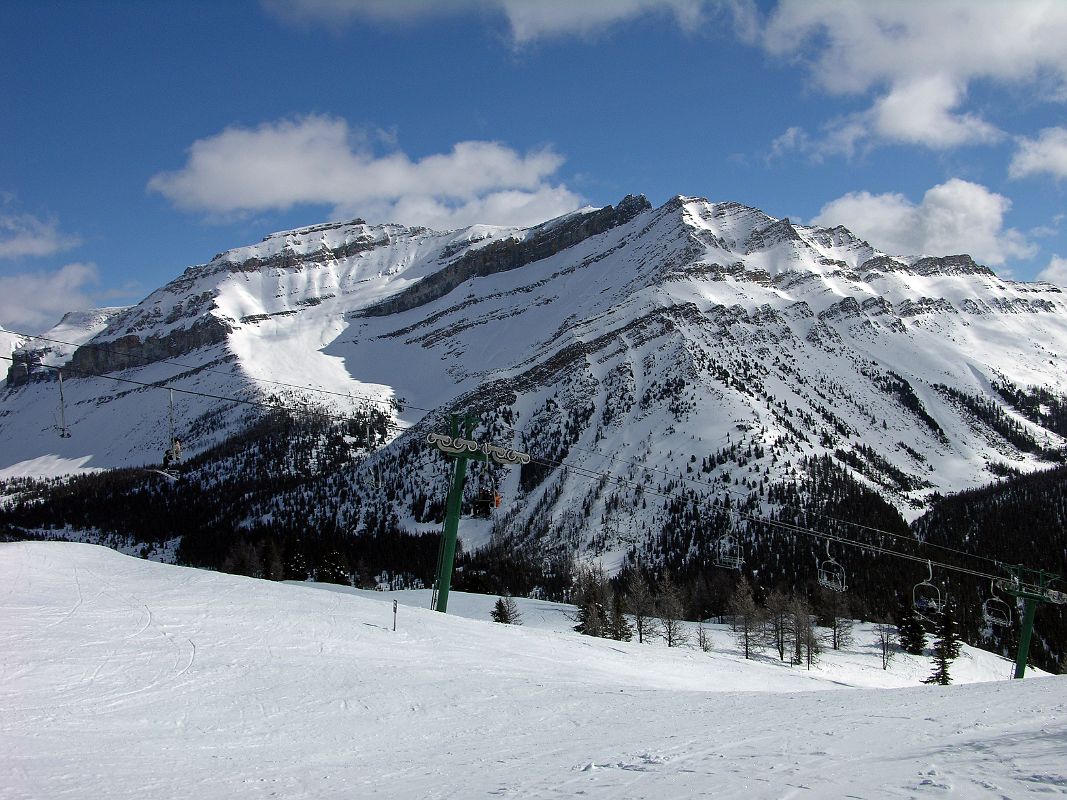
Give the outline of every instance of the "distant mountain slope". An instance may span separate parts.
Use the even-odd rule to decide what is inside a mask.
[[[23,336],[9,332],[0,325],[0,355],[7,357],[10,356],[11,352],[19,348],[23,342]],[[0,362],[0,368],[5,367],[9,362]]]
[[[315,412],[365,420],[383,418],[373,452],[349,445],[347,461],[320,481],[347,488],[316,512],[338,529],[358,534],[389,518],[406,531],[436,530],[447,484],[446,464],[423,440],[455,411],[479,414],[478,436],[524,449],[536,460],[523,470],[472,470],[467,492],[492,487],[505,497],[495,521],[464,527],[468,548],[496,536],[522,547],[595,554],[615,568],[630,554],[662,552],[671,537],[687,542],[686,557],[698,563],[729,520],[724,505],[758,515],[796,514],[783,506],[814,502],[806,481],[825,459],[858,489],[878,495],[907,520],[921,515],[934,496],[982,485],[1001,475],[1045,469],[1063,460],[1067,301],[1054,285],[1005,281],[967,256],[888,255],[844,229],[800,225],[736,203],[680,196],[655,209],[642,197],[626,197],[615,206],[581,211],[528,229],[475,226],[451,233],[356,221],[301,228],[220,254],[108,319],[106,327],[69,355],[65,390],[69,440],[54,436],[57,396],[53,370],[36,370],[0,396],[0,474],[157,463],[169,437],[169,395],[159,387],[174,387],[176,431],[190,453],[209,453],[268,414],[258,403],[313,404]],[[258,517],[290,501],[264,494]]]

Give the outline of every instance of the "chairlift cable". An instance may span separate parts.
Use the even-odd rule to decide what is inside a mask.
[[[150,382],[139,381],[129,378],[124,378],[109,374],[99,374],[66,366],[61,369],[69,373],[74,373],[82,376],[110,380],[149,389],[168,389],[183,395],[200,397],[270,410],[291,412],[295,415],[302,415],[356,423],[360,422],[360,417],[343,415],[327,411],[318,411],[311,408],[229,396],[171,386],[164,381]],[[404,432],[411,429],[386,419],[384,425],[399,432]],[[8,356],[0,356],[4,360],[14,362],[14,359]],[[49,365],[42,366],[57,371],[61,368]]]
[[[854,521],[839,518],[819,512],[776,503],[775,507],[799,511],[809,516],[822,518],[829,521],[897,539],[901,539],[925,547],[934,548],[948,552],[997,564],[998,560],[945,545],[929,542]],[[618,463],[661,474],[671,479],[678,479],[686,483],[732,494],[736,498],[743,498],[741,492],[732,488],[676,473],[664,468],[649,466],[633,459],[620,458],[596,450],[572,444],[570,449],[588,453]],[[520,434],[524,432],[501,422],[501,426]]]
[[[60,438],[70,438],[70,431],[66,423],[65,412],[65,401],[63,387],[63,374],[61,369],[57,369],[59,384],[59,394],[60,402],[59,406],[60,418],[59,434]]]
[[[231,377],[230,373],[168,359],[149,361],[146,357],[98,344],[88,343],[79,344],[35,334],[13,331],[8,331],[18,336],[74,347],[81,347],[141,360],[145,364],[163,364]],[[854,521],[845,520],[815,511],[796,509],[811,516],[898,539],[903,539],[927,548],[932,548],[996,564],[998,560],[944,545],[924,541]],[[718,491],[726,491],[738,497],[740,493],[730,487],[725,487],[671,472],[666,469],[648,466],[634,460],[621,459],[592,449],[572,445],[572,449],[582,451],[619,463],[662,474],[672,479],[676,477],[687,483],[703,486]],[[394,401],[300,385],[249,376],[245,376],[250,380],[260,383],[307,392],[311,392],[391,406]],[[239,403],[289,410],[298,413],[311,413],[281,404],[269,404],[177,389],[183,393]],[[80,371],[82,376],[109,378],[138,384],[133,380],[115,378],[109,375]],[[412,405],[401,398],[397,398],[405,407],[430,414],[436,410]],[[403,433],[409,429],[386,420],[386,426]],[[318,415],[351,421],[349,417],[322,413]],[[521,435],[520,430],[501,422],[501,426]],[[139,384],[147,387],[157,384]],[[68,367],[68,371],[78,371]]]
[[[934,565],[941,569],[991,580],[996,580],[999,576],[977,570],[936,561],[920,556],[894,550],[883,546],[844,537],[838,534],[817,531],[790,523],[769,519],[735,509],[723,506],[715,500],[706,501],[712,507],[750,522],[758,523],[785,532],[804,535],[814,538],[849,546],[883,555],[893,556],[919,563]],[[565,462],[548,459],[531,458],[531,462],[546,466],[562,466],[589,480],[599,480],[604,476],[620,485],[641,486],[646,493],[666,499],[677,499],[675,495],[664,493],[607,473],[598,473],[592,470],[578,468]]]
[[[701,501],[712,507],[750,522],[758,523],[772,528],[834,542],[884,555],[894,556],[919,563],[935,564],[942,569],[992,580],[996,580],[999,576],[967,568],[930,560],[921,556],[899,552],[883,546],[848,538],[838,534],[814,530],[790,523],[773,520],[724,506],[713,498]],[[164,382],[151,383],[64,367],[67,371],[90,377],[101,378],[150,389],[166,388],[184,395],[201,397],[271,410],[279,410],[348,422],[358,422],[359,418],[264,401],[252,400],[169,386]],[[643,492],[667,499],[678,499],[675,495],[660,492],[644,484],[559,460],[531,458],[531,462],[550,467],[564,467],[578,476],[590,480],[610,480],[617,484],[640,488]],[[998,560],[954,550],[961,555],[998,563]],[[385,425],[401,432],[410,430],[386,419]],[[674,475],[651,467],[639,465],[643,469]],[[0,356],[4,360],[15,362],[12,357]],[[908,540],[920,545],[925,544],[918,540]],[[899,538],[903,536],[882,532]],[[51,369],[60,369],[49,365],[44,365]]]
[[[7,331],[17,336],[77,348],[86,348],[99,352],[140,360],[143,365],[156,364],[165,364],[186,369],[195,369],[200,372],[232,377],[232,374],[221,370],[205,368],[201,365],[189,364],[172,359],[150,360],[146,357],[130,352],[90,342],[79,344],[40,335],[14,331]],[[321,388],[294,384],[246,375],[246,379],[260,383],[307,392],[316,392],[321,394],[359,400],[377,404],[391,406],[394,400],[384,400],[367,396],[329,390]],[[434,410],[411,405],[401,398],[395,398],[407,408],[430,413]],[[94,377],[106,377],[96,373],[81,373]]]
[[[945,545],[928,542],[854,521],[841,519],[815,511],[803,510],[805,514],[881,535],[916,543],[922,546],[993,563],[997,560]],[[75,347],[84,347],[104,352],[142,360],[146,364],[166,364],[186,369],[196,369],[210,374],[231,375],[220,370],[205,369],[196,365],[187,364],[171,359],[152,361],[143,356],[93,343],[77,344],[39,335],[9,331],[19,336]],[[624,459],[572,444],[572,449],[589,453],[608,460],[662,474],[672,479],[676,477],[685,482],[717,491],[726,491],[739,498],[740,493],[728,486],[721,486],[695,478],[677,475],[666,469],[648,466],[631,459]],[[391,406],[392,401],[295,384],[250,376],[245,377],[256,382],[307,392],[312,392]],[[414,406],[400,398],[405,407],[430,414],[436,410]],[[246,401],[203,394],[203,396],[255,405],[254,401]],[[408,429],[387,421],[387,426],[401,432]],[[515,433],[524,434],[520,430],[501,422],[501,426]],[[108,375],[81,372],[82,375],[94,377],[113,377]],[[300,411],[281,405],[275,407]],[[349,419],[339,415],[332,415],[339,419]],[[178,390],[193,394],[197,393],[186,390]],[[793,508],[789,506],[778,506],[785,508]]]

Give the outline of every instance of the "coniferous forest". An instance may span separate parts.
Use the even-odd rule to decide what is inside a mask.
[[[962,639],[1013,657],[1017,634],[1018,610],[1012,627],[989,626],[981,604],[995,593],[990,581],[943,571],[931,576],[924,559],[936,552],[938,562],[997,572],[997,562],[1020,563],[1067,575],[1067,467],[1006,479],[992,486],[936,500],[931,510],[911,525],[877,493],[855,480],[838,460],[825,456],[805,461],[803,478],[765,488],[775,512],[760,518],[757,493],[744,502],[725,497],[718,507],[701,503],[679,482],[670,499],[644,498],[664,505],[666,523],[631,547],[628,562],[596,601],[608,630],[612,603],[634,594],[635,580],[663,605],[666,585],[682,619],[722,621],[735,616],[731,606],[742,582],[762,609],[795,597],[835,631],[839,618],[901,623],[916,584],[929,578],[952,603]],[[106,544],[149,556],[167,542],[178,540],[177,563],[270,579],[317,580],[371,587],[409,588],[433,585],[440,533],[408,530],[389,502],[367,503],[368,493],[392,498],[388,475],[360,487],[356,469],[385,437],[385,418],[369,413],[361,424],[294,417],[281,411],[267,415],[240,435],[188,461],[175,481],[150,469],[119,469],[47,481],[16,479],[2,485],[8,501],[0,510],[0,535],[7,539],[73,538]],[[457,555],[454,589],[502,595],[529,595],[588,604],[589,582],[567,548],[516,541],[500,533],[485,548]],[[1062,606],[1041,605],[1031,652],[1033,665],[1060,672],[1067,650],[1067,617]],[[440,523],[444,498],[419,493],[408,517]],[[744,549],[741,570],[724,569],[718,562],[717,545],[729,533]],[[841,566],[845,592],[829,592],[818,584],[819,568],[829,560]],[[811,531],[847,539],[863,546],[828,545]],[[912,562],[884,554],[882,549],[915,556]],[[576,510],[577,525],[588,521]]]

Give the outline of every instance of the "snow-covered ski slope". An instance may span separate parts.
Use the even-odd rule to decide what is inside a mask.
[[[396,633],[392,627],[392,595],[278,584],[142,561],[97,546],[66,543],[0,543],[0,796],[6,800],[72,798],[234,800],[238,798],[657,798],[1015,798],[1067,793],[1065,679],[1052,677],[939,687],[877,688],[916,683],[930,664],[902,656],[884,673],[866,631],[849,654],[827,654],[812,672],[763,660],[743,662],[724,631],[716,629],[714,652],[590,639],[565,630],[567,622],[557,605],[520,600],[526,625],[508,628],[486,620],[493,598],[453,595],[455,614],[440,615],[407,602],[425,603],[425,594],[401,594]],[[1006,661],[967,647],[952,669],[959,681],[986,681],[1006,675]]]

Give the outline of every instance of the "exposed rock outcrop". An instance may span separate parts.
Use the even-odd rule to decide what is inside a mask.
[[[96,343],[78,348],[73,354],[68,364],[72,377],[88,374],[101,374],[143,365],[165,359],[177,357],[196,350],[223,342],[231,328],[216,316],[208,315],[198,319],[191,327],[173,329],[163,336],[151,335],[144,338],[131,334],[106,342]]]
[[[389,299],[363,311],[364,316],[383,316],[409,310],[441,298],[472,277],[482,277],[515,269],[550,256],[625,223],[653,207],[643,195],[629,195],[614,206],[609,206],[583,214],[568,217],[555,224],[534,229],[525,240],[509,238],[466,253],[443,269],[421,280],[417,284]]]

